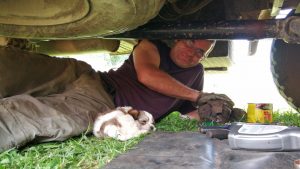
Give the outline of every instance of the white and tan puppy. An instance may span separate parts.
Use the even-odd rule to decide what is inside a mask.
[[[110,137],[123,141],[125,141],[132,138],[148,132],[152,130],[155,130],[153,116],[149,113],[145,111],[140,111],[132,108],[132,107],[127,106],[125,107],[119,107],[114,110],[104,113],[100,113],[97,118],[96,118],[94,123],[93,134],[97,137],[99,138]]]

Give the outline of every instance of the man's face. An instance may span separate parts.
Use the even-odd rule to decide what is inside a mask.
[[[178,66],[182,68],[187,68],[195,66],[205,57],[205,53],[209,50],[213,42],[208,40],[177,40],[171,50],[171,51],[170,55],[173,62]]]

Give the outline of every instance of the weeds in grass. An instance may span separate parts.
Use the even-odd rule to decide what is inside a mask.
[[[178,132],[183,131],[197,131],[198,129],[198,122],[195,120],[185,119],[180,117],[180,113],[178,112],[173,112],[164,118],[158,123],[156,125],[157,130],[160,131]]]
[[[135,147],[136,144],[143,140],[145,135],[123,142],[108,138],[100,140],[91,135],[83,134],[81,137],[73,138],[67,140],[63,142],[56,142],[44,143],[36,145],[29,145],[26,147],[19,150],[13,149],[8,150],[0,154],[0,169],[15,169],[26,168],[30,169],[32,168],[37,169],[41,168],[45,169],[76,168],[87,168],[91,169],[96,168],[100,168],[117,156]],[[198,127],[197,121],[194,120],[182,119],[178,112],[173,112],[155,125],[158,131],[178,132],[181,131],[197,131]],[[288,112],[286,113],[278,113],[274,112],[274,121],[282,123],[286,125],[300,126],[300,114]]]
[[[5,168],[9,169],[18,168],[32,168],[36,169],[41,168],[49,169],[70,168],[98,168],[109,162],[110,160],[114,158],[119,154],[123,153],[135,145],[144,138],[143,136],[129,140],[125,142],[119,141],[109,138],[107,138],[100,140],[90,135],[90,136],[83,135],[83,136],[77,138],[73,138],[68,140],[64,142],[59,142],[45,143],[26,147],[21,150],[12,149],[7,151],[0,154],[0,169]]]
[[[44,143],[36,145],[29,145],[26,147],[19,150],[13,149],[4,152],[0,154],[0,169],[9,169],[32,168],[36,169],[43,168],[41,169],[80,168],[87,168],[92,169],[101,167],[117,156],[131,149],[144,138],[145,135],[123,142],[109,138],[106,138],[101,140],[91,135],[83,134],[81,137],[73,138],[67,140],[63,142],[56,142]],[[157,124],[156,125],[159,131],[193,131],[197,129],[197,122],[185,119],[181,119],[178,112],[174,112]]]
[[[281,112],[274,112],[273,115],[273,121],[277,123],[280,123],[284,125],[291,126],[296,126],[300,127],[300,113],[295,113],[291,111],[292,112],[279,113]]]

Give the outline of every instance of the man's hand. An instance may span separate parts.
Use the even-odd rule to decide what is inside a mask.
[[[229,121],[231,114],[232,109],[234,105],[233,101],[227,96],[225,94],[205,93],[200,93],[196,101],[195,106],[197,107],[199,116],[200,116],[201,121],[208,121],[206,120],[213,121],[219,123],[225,123]]]
[[[233,107],[234,105],[234,104],[230,98],[226,95],[224,94],[208,93],[201,93],[198,97],[195,103],[197,105],[195,106],[200,106],[205,104],[209,101],[214,100],[222,100],[227,101],[225,102],[230,105],[227,106]]]

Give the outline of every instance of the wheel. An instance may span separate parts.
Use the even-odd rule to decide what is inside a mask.
[[[299,112],[300,112],[300,44],[290,44],[286,43],[282,40],[274,40],[272,44],[271,57],[271,69],[274,81],[280,93],[293,108]]]

